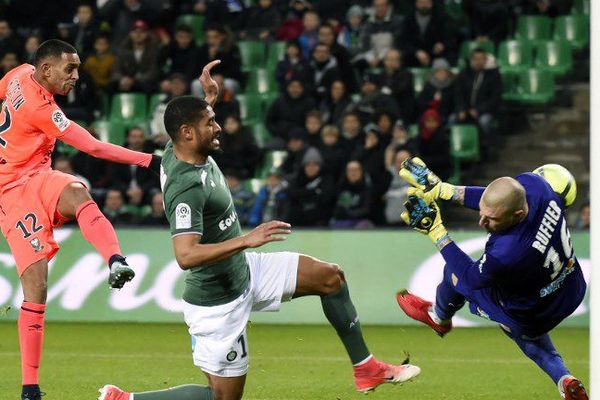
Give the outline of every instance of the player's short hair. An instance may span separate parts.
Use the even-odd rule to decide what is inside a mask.
[[[60,57],[64,53],[72,54],[73,53],[77,53],[77,51],[73,46],[66,42],[56,39],[50,39],[42,43],[35,52],[33,62],[36,67],[40,65],[43,60],[49,57]]]
[[[208,107],[208,103],[204,100],[194,96],[187,95],[174,98],[167,105],[164,116],[164,124],[167,132],[173,142],[177,142],[180,127],[185,124],[191,125],[198,122],[202,117],[202,112]]]

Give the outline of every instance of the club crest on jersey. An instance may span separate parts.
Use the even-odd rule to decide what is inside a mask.
[[[60,110],[55,110],[52,115],[52,119],[55,125],[56,125],[60,132],[63,132],[70,124],[70,120],[67,119],[64,113]]]
[[[44,247],[41,243],[39,239],[40,238],[35,238],[31,240],[30,243],[35,252],[36,253],[37,253],[43,249]]]
[[[175,229],[187,229],[191,228],[191,209],[189,205],[185,203],[180,203],[176,206],[175,215]]]
[[[230,362],[234,361],[237,357],[237,352],[235,350],[231,350],[226,356],[226,359]]]

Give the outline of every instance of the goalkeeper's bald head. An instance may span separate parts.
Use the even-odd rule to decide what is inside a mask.
[[[491,232],[498,232],[509,228],[520,222],[527,216],[528,210],[528,206],[524,187],[516,180],[510,177],[502,177],[495,180],[488,185],[483,194],[480,203],[480,214],[481,216],[480,225],[484,227]]]

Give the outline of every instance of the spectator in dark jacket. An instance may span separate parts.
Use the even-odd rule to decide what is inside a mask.
[[[213,74],[213,78],[219,87],[219,92],[216,103],[213,108],[216,116],[216,121],[221,125],[223,124],[225,115],[236,115],[240,116],[240,106],[239,101],[235,98],[235,94],[225,85],[225,79],[223,75],[219,74]]]
[[[307,113],[315,107],[315,103],[312,98],[305,93],[304,87],[302,82],[296,79],[292,79],[287,85],[286,92],[282,93],[271,106],[267,114],[266,121],[267,127],[273,136],[280,139],[284,143],[287,141],[288,135],[292,128],[297,127],[303,127]]]
[[[15,33],[14,33],[7,19],[0,19],[0,58],[4,56],[7,53],[11,52],[17,54],[17,56],[20,56],[22,49],[22,39]]]
[[[445,123],[455,108],[455,91],[456,87],[454,74],[450,70],[450,66],[445,59],[436,59],[433,63],[431,74],[418,98],[419,112],[419,117],[426,110],[430,108],[436,108]]]
[[[314,47],[315,47],[318,42],[318,30],[321,24],[319,15],[315,12],[310,10],[305,12],[302,18],[303,28],[303,33],[298,37],[298,41],[303,55],[306,59],[309,59]]]
[[[379,112],[388,111],[386,112],[395,113],[399,108],[398,104],[393,97],[380,91],[377,75],[369,73],[367,73],[363,79],[361,86],[361,98],[353,107],[359,114],[361,118],[361,122],[364,124],[372,120],[375,115]]]
[[[346,14],[346,24],[341,29],[337,37],[337,42],[348,50],[349,54],[351,57],[351,62],[360,53],[361,47],[361,39],[363,34],[364,26],[365,25],[363,19],[364,15],[364,11],[362,7],[355,4],[349,8]]]
[[[306,132],[308,136],[307,142],[309,146],[314,147],[318,147],[321,142],[321,130],[324,124],[321,113],[315,109],[307,113],[304,126]]]
[[[123,194],[119,189],[112,188],[107,191],[106,198],[102,212],[113,225],[129,225],[134,222],[135,216],[131,211],[131,209],[124,203]]]
[[[30,35],[25,39],[24,46],[24,51],[22,55],[23,61],[30,64],[34,63],[35,52],[42,42],[41,36],[37,35]],[[82,56],[81,60],[85,59]]]
[[[511,21],[511,11],[509,2],[505,0],[471,0],[463,2],[463,8],[468,16],[471,24],[471,32],[474,39],[479,41],[488,40],[498,43],[506,39],[509,33],[509,25]]]
[[[362,123],[358,112],[353,111],[349,111],[343,114],[341,125],[342,144],[346,147],[348,154],[352,154],[361,146],[364,141],[364,135],[362,127]]]
[[[347,49],[338,43],[336,40],[335,30],[333,26],[324,23],[319,29],[318,38],[319,42],[329,46],[331,54],[337,61],[341,76],[341,79],[345,82],[348,87],[350,92],[354,92],[356,89],[356,85],[354,73],[351,62],[350,55]]]
[[[302,162],[302,168],[295,180],[291,181],[287,191],[290,199],[290,224],[297,226],[326,226],[331,216],[332,205],[336,194],[333,179],[322,170],[323,161],[322,157],[316,148],[309,148],[304,155]]]
[[[369,220],[371,196],[371,186],[369,178],[365,176],[362,165],[359,161],[353,160],[346,165],[345,174],[337,189],[337,197],[330,226],[334,228],[354,228],[361,229],[373,227],[373,223]]]
[[[321,142],[318,149],[326,162],[324,165],[324,171],[330,175],[331,175],[335,182],[339,182],[339,179],[349,158],[349,155],[346,148],[342,142],[340,136],[340,132],[337,126],[329,124],[324,126],[321,132]]]
[[[256,144],[255,140],[250,130],[242,125],[238,115],[229,115],[224,118],[223,131],[220,137],[220,146],[222,150],[212,156],[222,170],[235,170],[240,179],[247,179],[254,176],[255,167],[259,164],[262,158],[261,151]]]
[[[307,143],[308,139],[308,135],[304,129],[300,127],[295,127],[289,133],[286,145],[287,154],[281,166],[280,165],[281,172],[285,180],[292,181],[298,176],[302,167],[302,161],[305,154],[309,147]]]
[[[333,81],[343,78],[342,76],[337,59],[332,54],[328,45],[320,43],[314,47],[310,64],[312,69],[313,74],[312,83],[314,87],[315,98],[320,101],[327,96],[327,90]]]
[[[288,82],[294,78],[304,82],[309,83],[313,77],[313,74],[309,62],[304,57],[297,42],[291,41],[287,43],[286,54],[283,60],[279,61],[276,67],[275,75],[281,91],[284,91]]]
[[[328,94],[321,102],[319,107],[324,123],[334,124],[339,125],[345,112],[352,103],[345,84],[343,80],[334,80],[329,87]]]
[[[446,180],[450,174],[449,136],[446,128],[442,123],[439,113],[434,109],[428,109],[422,116],[419,127],[419,135],[417,138],[417,146],[419,155],[431,169],[436,172],[442,180]]]
[[[169,224],[165,213],[162,193],[159,191],[152,196],[151,203],[151,212],[147,215],[141,218],[142,219],[138,222],[140,225],[151,226],[168,226]]]
[[[400,51],[395,49],[390,49],[385,55],[383,61],[383,71],[379,74],[377,78],[380,89],[383,94],[392,96],[396,100],[398,107],[396,114],[405,121],[410,122],[415,121],[415,105],[416,101],[413,84],[413,77],[411,73],[402,67],[402,56]]]
[[[14,68],[20,65],[20,63],[17,52],[6,52],[1,58],[0,61],[0,78],[9,72]]]
[[[356,57],[363,60],[367,63],[363,67],[375,67],[379,66],[387,51],[397,46],[399,37],[402,30],[402,19],[394,13],[393,7],[388,0],[373,0],[373,13],[365,25],[361,42],[361,53]]]
[[[244,82],[241,67],[241,59],[238,47],[234,43],[222,26],[216,25],[209,25],[206,29],[205,40],[205,44],[199,48],[199,55],[198,64],[203,66],[214,60],[218,59],[222,62],[211,70],[213,74],[221,74],[227,79],[232,79],[238,84],[243,86]]]
[[[79,70],[79,79],[73,90],[66,96],[56,96],[55,101],[61,108],[69,119],[85,121],[87,124],[91,123],[94,117],[94,112],[98,107],[96,99],[96,89],[93,81],[90,75],[84,70]]]
[[[478,48],[471,53],[470,67],[465,68],[458,76],[456,86],[456,110],[457,114],[456,118],[458,122],[463,123],[473,122],[477,123],[482,134],[482,141],[484,146],[490,147],[494,145],[494,129],[496,117],[501,105],[502,82],[500,74],[497,68],[487,68],[488,60],[486,52]]]
[[[82,4],[78,6],[75,18],[75,23],[70,29],[70,34],[71,42],[77,50],[82,59],[93,51],[94,40],[98,33],[98,28],[91,5],[87,4]]]
[[[407,65],[418,67],[429,67],[433,59],[439,57],[449,58],[450,49],[447,38],[446,21],[442,14],[434,11],[433,0],[415,0],[415,8],[414,12],[410,14],[405,22],[402,37],[402,42],[404,46],[404,54]]]
[[[266,184],[260,189],[250,213],[248,224],[251,226],[256,226],[262,223],[274,220],[278,220],[287,221],[289,217],[289,198],[286,190],[288,186],[288,182],[284,180],[279,170],[272,170],[266,178]]]
[[[163,76],[168,77],[175,73],[183,74],[190,83],[198,77],[203,66],[198,63],[199,54],[198,49],[194,40],[192,28],[187,25],[178,25],[175,30],[174,36],[174,40],[162,49],[160,57],[160,63],[163,67]]]
[[[240,38],[247,39],[255,39],[266,40],[274,38],[276,28],[280,25],[280,16],[272,0],[259,0],[257,5],[250,8],[247,12],[247,16],[245,21],[244,28],[240,33]]]
[[[236,213],[239,219],[240,225],[247,226],[249,215],[254,201],[255,195],[248,187],[243,184],[240,174],[236,170],[228,169],[223,172],[226,179],[227,185],[230,191]]]

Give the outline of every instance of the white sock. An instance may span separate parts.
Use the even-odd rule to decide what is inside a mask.
[[[449,320],[443,320],[439,317],[435,311],[435,306],[433,305],[431,306],[430,306],[428,310],[428,314],[433,321],[437,324],[440,325],[444,325],[449,323]]]

